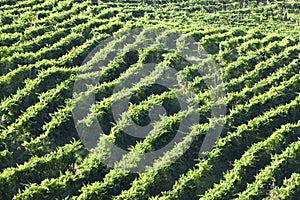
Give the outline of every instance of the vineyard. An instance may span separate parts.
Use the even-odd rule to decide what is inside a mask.
[[[0,0],[0,199],[97,199],[136,200],[251,199],[300,199],[300,5],[299,0],[144,0],[98,0]],[[93,116],[95,116],[103,131],[105,138],[115,145],[129,152],[116,166],[129,165],[132,170],[139,163],[135,156],[161,149],[175,138],[183,119],[196,113],[200,117],[187,132],[184,138],[167,151],[143,172],[123,171],[105,164],[107,146],[96,139],[97,147],[89,151],[78,132],[78,127],[93,128]],[[147,32],[140,31],[133,44],[142,44],[148,39],[150,45],[117,55],[103,67],[95,87],[86,86],[88,92],[94,92],[95,101],[87,110],[91,111],[78,121],[74,120],[74,104],[81,101],[80,94],[74,94],[74,85],[78,79],[88,79],[97,73],[87,68],[85,74],[78,75],[87,56],[94,65],[102,57],[113,55],[130,36],[127,31],[138,28],[148,30],[160,29],[158,38],[147,38]],[[214,71],[203,76],[198,70],[199,66],[192,65],[176,53],[160,49],[158,45],[171,44],[183,44],[182,38],[190,38],[204,49],[206,58],[214,63],[220,74],[225,94],[216,104],[212,103],[211,91],[207,83],[215,77]],[[181,109],[176,93],[186,93],[185,89],[167,88],[154,84],[155,79],[162,76],[166,66],[173,69],[188,83],[184,87],[192,89],[196,94],[192,101],[198,105],[197,109]],[[113,103],[126,98],[126,91],[115,92],[115,88],[126,80],[133,80],[132,76],[141,70],[143,64],[157,63],[152,73],[137,81],[131,88],[134,92],[130,99],[128,109],[117,122],[112,112]],[[220,136],[211,149],[199,159],[199,151],[212,122],[221,124],[211,112],[226,105]],[[125,133],[124,128],[131,126],[133,122],[141,127],[152,124],[152,129],[143,139]],[[157,105],[165,107],[166,113],[153,122],[149,117]],[[103,41],[109,42],[98,54],[89,54]],[[171,36],[179,32],[183,36],[169,42]],[[110,41],[111,36],[123,36]],[[171,162],[179,154],[178,158]]]

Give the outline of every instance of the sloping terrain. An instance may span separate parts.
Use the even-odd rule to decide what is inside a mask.
[[[298,199],[300,195],[300,69],[300,31],[300,1],[222,1],[218,0],[204,1],[101,1],[97,3],[81,0],[0,0],[0,117],[0,199],[170,199]],[[136,95],[131,101],[128,113],[137,124],[144,125],[150,122],[148,115],[155,104],[163,105],[169,113],[153,124],[156,129],[143,140],[127,136],[113,119],[111,109],[113,88],[137,70],[140,64],[153,62],[174,68],[186,79],[197,94],[199,121],[190,132],[194,139],[187,151],[172,164],[161,169],[140,173],[127,173],[110,168],[101,161],[101,156],[90,154],[83,144],[76,130],[72,113],[73,86],[83,61],[100,42],[112,36],[134,28],[150,28],[154,27],[167,29],[160,35],[162,42],[174,30],[192,38],[205,49],[221,73],[226,93],[226,120],[220,137],[211,151],[202,160],[197,157],[211,118],[211,102],[205,80],[212,77],[201,77],[194,65],[189,65],[174,53],[163,51],[153,46],[120,55],[104,69],[96,89],[95,113],[106,135],[117,145],[132,152],[149,152],[162,148],[173,138],[184,115],[188,115],[192,110],[180,110],[176,101],[175,90],[158,87],[154,84],[138,85]],[[165,157],[155,162],[157,166],[163,166],[186,145],[183,141],[166,153]],[[85,127],[91,124],[87,115],[81,122]],[[115,46],[107,46],[107,54],[114,51]],[[121,91],[118,98],[123,98]],[[126,124],[126,119],[121,123]]]

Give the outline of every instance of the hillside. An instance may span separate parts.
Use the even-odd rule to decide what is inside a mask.
[[[65,0],[0,0],[0,194],[0,199],[137,199],[166,200],[221,199],[289,199],[296,200],[300,198],[300,31],[300,1],[266,0],[190,0],[186,1],[174,0],[128,0],[103,1]],[[158,64],[152,67],[149,63]]]

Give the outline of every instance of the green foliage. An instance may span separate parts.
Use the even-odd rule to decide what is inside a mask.
[[[63,0],[0,0],[0,199],[190,199],[264,199],[296,199],[300,196],[299,185],[299,118],[300,99],[299,94],[300,77],[299,52],[299,2],[274,1],[200,0],[157,0],[150,1],[128,0],[99,1],[97,6],[90,1],[78,0],[73,1]],[[99,139],[97,147],[89,152],[81,143],[74,124],[72,113],[73,105],[82,101],[82,94],[72,94],[74,80],[86,80],[96,75],[100,77],[97,85],[88,87],[87,93],[95,93],[96,103],[90,107],[90,112],[75,125],[92,127],[94,113],[108,140],[129,152],[118,161],[113,170],[104,164],[108,154],[107,144]],[[163,27],[167,29],[156,40],[159,44],[121,54],[105,66],[98,66],[103,70],[98,73],[91,68],[120,48],[132,35],[117,38],[91,57],[91,62],[81,67],[83,74],[76,76],[85,58],[103,40],[137,27],[142,28]],[[142,154],[163,148],[174,138],[184,117],[196,112],[200,117],[199,122],[187,130],[183,138],[167,151],[142,173],[127,173],[131,169],[135,169],[142,160]],[[211,116],[211,110],[221,108],[226,103],[227,111],[225,126],[219,139],[211,151],[206,153],[204,158],[198,159],[199,150],[210,124],[219,124],[219,120]],[[162,44],[176,45],[184,54],[184,39],[189,37],[194,40],[209,54],[200,66],[192,65],[178,55],[159,48]],[[227,95],[213,105],[209,82],[219,82],[215,78],[216,72],[212,71],[209,61],[213,61],[221,73]],[[166,65],[178,71],[177,76],[182,80],[178,85],[182,89],[161,87],[154,81],[163,76]],[[131,95],[129,108],[117,122],[112,115],[112,104]],[[181,108],[176,94],[185,94],[187,90],[192,90],[197,95],[189,100],[200,106],[195,110]],[[134,124],[141,126],[152,125],[152,130],[143,138],[129,136],[124,129]],[[135,77],[147,63],[158,63],[154,70],[138,81]],[[132,87],[115,93],[114,88],[125,80],[136,80]],[[123,48],[128,49],[138,44],[144,44],[147,34],[143,32],[132,43]],[[175,41],[169,38],[176,30],[184,36]],[[153,113],[157,105],[164,107],[167,113]],[[118,171],[125,168],[127,172]],[[149,118],[154,114],[154,119]]]

